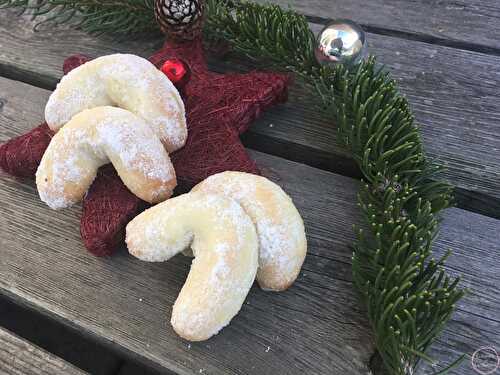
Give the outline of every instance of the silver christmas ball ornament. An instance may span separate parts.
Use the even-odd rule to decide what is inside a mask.
[[[338,19],[327,24],[319,34],[317,38],[317,46],[315,52],[316,58],[319,63],[323,65],[328,65],[343,64],[350,65],[358,63],[364,58],[366,51],[366,37],[364,32],[360,25],[350,20],[342,19]]]

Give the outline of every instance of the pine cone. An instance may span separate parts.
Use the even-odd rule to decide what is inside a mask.
[[[160,26],[161,30],[170,38],[177,40],[193,40],[201,34],[203,25],[203,16],[205,4],[205,0],[155,0],[155,17]]]

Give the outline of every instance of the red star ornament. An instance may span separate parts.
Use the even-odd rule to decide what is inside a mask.
[[[261,112],[276,103],[286,101],[289,76],[284,74],[254,72],[246,74],[219,74],[208,71],[201,40],[185,43],[165,43],[162,49],[151,57],[150,61],[160,68],[165,61],[171,59],[179,59],[187,63],[191,71],[191,78],[183,89],[189,135],[185,147],[171,155],[179,182],[188,187],[200,182],[210,175],[228,170],[258,173],[256,165],[249,157],[239,138]],[[83,202],[83,209],[81,221],[81,234],[85,247],[96,256],[110,255],[123,243],[125,226],[135,215],[147,206],[127,189],[112,166],[104,166],[99,172]],[[33,176],[52,135],[45,123],[25,135],[15,138],[0,146],[0,167],[12,175],[25,177]],[[65,60],[63,69],[65,74],[89,60],[83,55],[74,55]]]
[[[218,74],[208,70],[201,41],[199,39],[189,43],[178,43],[166,42],[163,48],[151,57],[150,61],[159,68],[168,60],[177,59],[185,62],[190,67],[191,77],[182,90],[185,103],[189,137],[184,147],[171,155],[179,181],[193,185],[214,174],[228,170],[234,170],[252,173],[259,173],[256,165],[249,157],[239,138],[241,134],[247,130],[253,120],[264,110],[275,103],[286,101],[289,76],[282,74],[255,72],[244,74]]]

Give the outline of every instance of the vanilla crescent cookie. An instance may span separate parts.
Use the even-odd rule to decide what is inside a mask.
[[[129,223],[126,229],[126,242],[130,253],[141,260],[150,261],[166,261],[190,246],[195,256],[187,279],[173,307],[171,322],[174,329],[183,338],[193,341],[205,340],[218,333],[239,311],[254,281],[258,265],[258,241],[254,225],[250,218],[236,201],[222,196],[200,192],[195,192],[178,196],[147,210]]]
[[[141,57],[129,54],[114,54],[94,59],[76,68],[63,77],[56,89],[51,95],[45,109],[45,119],[48,125],[53,131],[57,131],[68,122],[75,115],[86,109],[102,106],[115,106],[128,110],[147,121],[163,143],[168,152],[172,152],[184,146],[187,138],[187,129],[184,104],[178,91],[166,76],[147,60]]]
[[[73,117],[52,139],[42,158],[36,174],[36,182],[40,198],[52,208],[57,209],[66,207],[81,201],[95,178],[99,167],[111,161],[121,179],[130,191],[140,198],[151,203],[157,203],[170,197],[176,185],[175,171],[166,150],[157,136],[146,121],[130,112],[119,108],[105,106],[85,110]]]
[[[302,218],[290,198],[278,185],[263,177],[243,172],[223,172],[209,177],[194,187],[192,191],[199,191],[220,194],[236,200],[252,219],[256,227],[259,243],[259,267],[257,275],[257,280],[262,289],[276,291],[286,290],[297,278],[305,258],[307,250],[307,242]]]

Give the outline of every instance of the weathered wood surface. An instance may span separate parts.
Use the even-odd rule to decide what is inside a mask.
[[[2,210],[0,217],[0,293],[29,305],[112,345],[137,359],[183,374],[266,374],[363,374],[368,372],[368,363],[374,349],[367,322],[351,281],[350,259],[353,234],[349,228],[362,219],[354,201],[359,184],[354,180],[268,155],[251,152],[268,176],[278,182],[293,198],[304,218],[308,233],[309,251],[302,273],[294,286],[286,293],[265,293],[254,286],[239,316],[217,336],[208,342],[190,345],[177,337],[168,323],[168,316],[188,271],[190,261],[180,256],[164,264],[150,264],[133,259],[124,251],[110,259],[98,259],[84,252],[78,233],[79,208],[53,212],[40,202],[32,182],[14,180],[5,175],[0,178],[0,199]],[[496,296],[500,285],[500,266],[498,262],[500,221],[457,209],[446,211],[442,232],[436,244],[437,257],[450,247],[455,251],[448,264],[450,271],[463,274],[464,286],[471,288],[471,294],[459,304],[457,313],[432,351],[438,359],[448,362],[463,352],[470,354],[483,345],[500,346],[500,302]],[[7,100],[0,114],[0,142],[27,130],[41,118],[48,91],[0,77],[0,91]],[[466,361],[453,373],[463,375],[471,373],[470,361]]]
[[[115,375],[121,365],[122,361],[111,349],[98,343],[93,339],[81,335],[80,331],[60,324],[60,320],[52,319],[48,316],[44,316],[35,310],[28,309],[24,304],[11,301],[0,294],[0,326],[48,352],[70,363],[74,366],[93,375]],[[0,209],[0,214],[4,214],[4,210]]]
[[[422,132],[429,156],[447,165],[448,169],[444,177],[459,188],[459,206],[495,217],[500,217],[500,103],[497,99],[500,80],[500,57],[401,39],[370,34],[371,49],[391,70],[414,107],[417,119],[422,125]],[[113,42],[108,39],[97,39],[73,30],[65,31],[63,39],[59,31],[51,30],[35,33],[31,30],[34,23],[24,18],[20,19],[12,16],[12,12],[2,11],[0,15],[0,48],[0,74],[47,88],[53,88],[62,75],[61,66],[64,57],[77,52],[97,56],[119,51],[136,53],[146,57],[161,44],[161,40],[126,42]],[[323,118],[315,107],[314,97],[297,82],[292,89],[289,102],[268,112],[255,124],[244,138],[247,145],[254,149],[342,174],[356,176],[358,172],[354,164],[337,140],[335,127]],[[225,63],[218,63],[213,67],[219,70],[246,68],[232,60]]]
[[[317,19],[350,18],[360,23],[367,29],[389,34],[396,34],[410,38],[416,38],[436,43],[441,43],[469,49],[480,49],[498,54],[500,47],[500,27],[498,21],[500,14],[500,3],[496,0],[428,0],[424,1],[404,0],[372,0],[368,1],[358,0],[272,0],[271,2],[285,7],[290,6],[294,9],[306,15]],[[268,0],[256,0],[260,3],[268,3]]]
[[[80,375],[87,374],[61,359],[35,346],[21,338],[0,327],[0,374],[9,375]]]
[[[153,369],[147,368],[137,363],[127,362],[129,363],[125,363],[115,375],[171,375],[175,375],[175,373],[169,371],[164,369],[161,370],[161,373]]]

